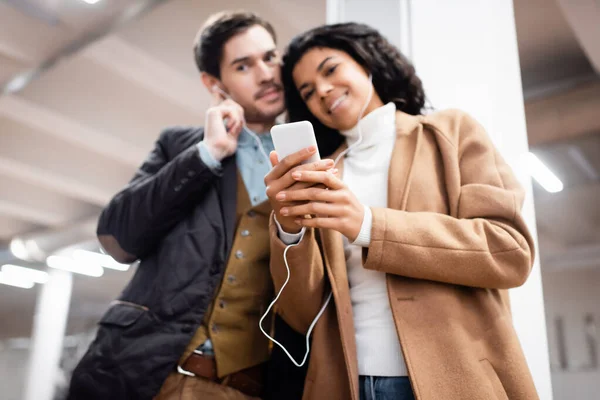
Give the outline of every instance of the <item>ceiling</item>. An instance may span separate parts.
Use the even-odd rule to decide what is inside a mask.
[[[255,10],[273,23],[283,45],[295,34],[325,21],[325,1],[300,2],[293,0],[259,0],[208,2],[193,0],[151,1],[105,0],[91,7],[79,0],[0,0],[0,150],[0,262],[6,262],[11,254],[5,249],[14,237],[63,238],[94,239],[93,225],[103,205],[129,180],[164,126],[201,124],[209,100],[194,67],[191,44],[197,30],[206,17],[217,10],[243,8]],[[580,268],[591,260],[600,266],[600,211],[598,207],[600,163],[600,85],[593,61],[598,50],[590,47],[587,31],[573,30],[569,21],[582,10],[573,10],[561,0],[515,0],[515,9],[530,145],[567,185],[563,192],[552,195],[535,186],[536,210],[541,246],[548,268],[564,268],[566,253]],[[78,331],[91,326],[133,273],[107,270],[101,279],[76,275],[68,330]],[[0,321],[15,321],[0,328],[0,338],[29,335],[38,287],[26,290],[0,285]]]
[[[524,90],[527,94],[543,87],[563,81],[576,80],[583,77],[595,74],[588,59],[577,39],[560,6],[560,0],[515,0],[514,4],[518,38],[518,44]]]
[[[257,0],[209,2],[193,0],[152,1],[106,0],[92,6],[77,0],[14,0],[0,2],[0,86],[6,91],[0,98],[0,263],[8,262],[10,255],[5,249],[13,237],[90,239],[94,236],[93,223],[108,200],[130,179],[153,145],[162,128],[172,125],[201,125],[209,99],[202,85],[192,57],[192,42],[199,27],[209,15],[220,10],[244,8],[256,11],[274,24],[280,45],[289,42],[293,35],[325,21],[325,2],[315,1],[313,7],[291,0]],[[112,298],[122,289],[132,273],[107,270],[100,279],[74,274],[73,297],[69,319],[69,331],[79,331],[94,324]],[[0,338],[29,335],[39,286],[26,290],[0,285],[0,321],[13,321],[0,327]],[[20,86],[19,76],[25,76],[26,86],[12,93],[6,93],[7,88]],[[34,263],[29,266],[44,268]]]

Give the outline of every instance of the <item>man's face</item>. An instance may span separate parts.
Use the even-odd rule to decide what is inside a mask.
[[[243,107],[246,121],[253,123],[267,123],[271,122],[284,111],[284,100],[280,69],[280,58],[272,37],[268,31],[260,25],[256,25],[233,37],[225,44],[220,66],[221,70],[221,82],[233,100]]]

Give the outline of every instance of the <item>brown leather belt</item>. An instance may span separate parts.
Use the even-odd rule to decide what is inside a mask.
[[[178,372],[186,375],[202,377],[209,380],[214,381],[237,390],[249,396],[258,397],[262,394],[263,370],[263,364],[236,372],[221,379],[217,377],[216,362],[214,356],[210,356],[204,355],[199,352],[193,352],[178,369]]]

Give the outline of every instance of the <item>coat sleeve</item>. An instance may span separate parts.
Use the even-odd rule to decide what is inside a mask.
[[[320,248],[316,240],[314,229],[307,229],[301,241],[295,246],[289,248],[286,255],[290,273],[289,281],[277,302],[277,311],[286,322],[295,330],[305,335],[310,325],[323,305],[325,285],[325,271]],[[272,213],[270,224],[271,258],[270,267],[276,293],[280,291],[289,274],[285,264],[284,253],[287,246],[279,239],[277,227]]]
[[[509,167],[504,161],[481,126],[472,118],[463,113],[458,116],[457,162],[460,173],[460,192],[457,217],[427,212],[408,212],[385,208],[373,208],[372,242],[364,255],[365,268],[415,278],[474,287],[503,289],[521,286],[526,280],[532,267],[534,255],[534,243],[521,214],[524,192]]]
[[[127,186],[114,196],[101,214],[97,229],[98,238],[103,247],[116,261],[130,263],[148,254],[167,233],[187,215],[217,175],[201,160],[197,146],[193,145],[172,158],[167,153],[168,144],[180,140],[181,130],[167,129],[160,136],[153,149]]]

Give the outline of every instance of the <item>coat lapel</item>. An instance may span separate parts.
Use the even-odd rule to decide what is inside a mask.
[[[219,180],[220,183],[219,192],[221,199],[224,226],[225,230],[226,244],[226,254],[228,254],[232,246],[233,238],[235,230],[236,222],[237,190],[237,168],[235,159],[235,155],[223,161],[223,174],[222,179]]]
[[[422,135],[422,129],[419,116],[414,116],[398,111],[396,114],[396,125],[397,135],[389,167],[388,190],[388,208],[402,210],[406,209],[413,169],[414,164],[417,156]]]
[[[324,262],[332,288],[340,331],[341,338],[345,351],[345,355],[349,378],[352,383],[351,393],[353,398],[359,398],[358,389],[358,364],[356,356],[356,344],[354,334],[354,326],[352,309],[342,235],[335,230],[319,229],[324,257]],[[389,168],[388,208],[405,209],[412,175],[412,169],[419,146],[421,133],[420,117],[412,116],[398,111],[396,117],[397,139],[395,143]],[[336,165],[340,177],[343,177],[344,163],[342,157]],[[348,147],[344,143],[330,158],[334,159]]]
[[[347,366],[348,378],[352,385],[350,389],[353,399],[359,399],[358,386],[358,364],[356,356],[356,346],[354,334],[354,327],[345,257],[343,243],[343,238],[340,232],[327,229],[319,229],[319,233],[325,266],[333,294],[339,328],[341,337],[341,341],[344,349],[345,362]],[[339,171],[338,177],[343,177],[344,157],[342,157],[335,166]],[[329,157],[334,160],[347,148],[347,144],[343,144],[340,148]]]

